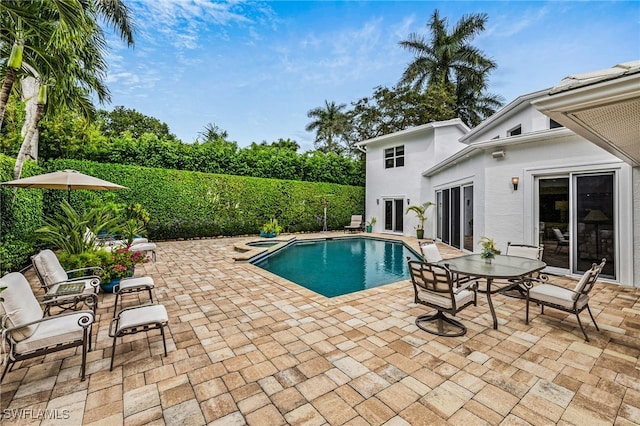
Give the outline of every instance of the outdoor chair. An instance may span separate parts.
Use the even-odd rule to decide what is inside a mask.
[[[455,314],[471,304],[477,305],[477,283],[472,281],[456,287],[452,274],[447,267],[438,266],[434,264],[411,260],[407,257],[412,282],[414,289],[414,302],[436,309],[435,313],[418,316],[415,321],[416,326],[425,331],[439,336],[450,337],[463,336],[468,329],[462,323],[445,315],[445,313],[455,316]],[[427,323],[435,322],[435,328],[428,327]]]
[[[97,296],[100,286],[101,280],[98,274],[100,267],[89,267],[65,271],[54,252],[46,249],[31,257],[32,264],[45,294],[44,299],[48,302],[45,313],[49,313],[51,307],[56,306],[64,310],[71,309],[75,310],[84,305],[95,312],[98,303]]]
[[[6,275],[0,279],[0,287],[7,287],[1,294],[3,301],[0,301],[0,314],[2,318],[2,334],[3,348],[6,348],[6,364],[0,382],[4,379],[6,373],[12,369],[15,362],[78,346],[82,346],[81,380],[85,380],[87,350],[91,350],[91,331],[94,320],[94,312],[87,310],[49,316],[45,316],[46,308],[43,312],[26,278],[21,273],[15,272]]]
[[[599,328],[593,316],[588,304],[589,300],[589,293],[592,289],[606,263],[606,259],[603,258],[600,264],[593,263],[591,268],[585,273],[574,288],[570,289],[551,283],[545,283],[534,286],[526,292],[526,312],[525,323],[528,324],[529,320],[529,301],[533,302],[541,305],[541,314],[544,314],[544,307],[546,306],[566,312],[575,314],[579,325],[587,343],[589,339],[583,326],[579,314],[586,308],[598,332]]]
[[[559,253],[560,249],[564,246],[568,247],[569,245],[569,240],[567,240],[565,236],[559,228],[553,228],[552,230],[556,239],[556,244],[557,242],[555,253]]]
[[[536,272],[530,276],[517,280],[509,280],[502,294],[512,297],[524,299],[527,290],[533,286],[532,279],[539,281],[548,281],[548,276],[539,272]],[[510,256],[515,256],[537,260],[542,260],[544,248],[544,246],[538,246],[523,244],[514,244],[508,241],[505,255]],[[494,280],[495,284],[500,285],[500,280]],[[514,288],[513,284],[517,282],[518,283]]]
[[[423,259],[427,263],[435,264],[443,259],[439,250],[435,242],[431,241],[432,242],[424,242],[419,245]],[[458,274],[452,273],[453,281],[458,285],[463,285],[470,281],[477,281],[477,278],[468,276],[464,276],[460,277]]]
[[[352,215],[350,224],[344,227],[344,231],[354,232],[363,231],[364,229],[364,223],[362,217],[362,215]]]

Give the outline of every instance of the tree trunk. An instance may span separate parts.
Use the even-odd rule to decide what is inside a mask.
[[[24,138],[33,126],[38,105],[38,95],[40,84],[36,78],[29,76],[21,80],[22,94],[22,98],[25,103],[25,120],[21,132],[21,136]],[[38,148],[39,132],[38,127],[36,124],[33,138],[30,142],[30,152],[28,153],[34,160],[38,160]]]
[[[30,149],[31,144],[31,140],[36,132],[38,124],[43,114],[45,105],[41,103],[38,103],[35,116],[32,125],[29,129],[21,146],[18,156],[16,160],[14,171],[14,179],[19,179],[20,177],[23,166],[26,156]]]
[[[9,96],[17,74],[17,69],[11,68],[8,67],[2,86],[0,93],[0,129],[2,126],[3,120]]]

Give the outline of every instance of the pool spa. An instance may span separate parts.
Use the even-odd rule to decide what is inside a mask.
[[[353,237],[298,241],[269,255],[252,262],[257,266],[322,295],[328,297],[334,297],[376,287],[411,278],[405,258],[419,259],[418,255],[401,242],[371,238]]]

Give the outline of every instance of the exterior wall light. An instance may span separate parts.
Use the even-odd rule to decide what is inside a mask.
[[[380,203],[380,199],[376,199],[376,204],[379,205]]]
[[[519,182],[519,177],[512,177],[511,182],[512,182],[514,191],[517,191]]]
[[[407,205],[410,205],[410,200],[411,199],[407,198]]]

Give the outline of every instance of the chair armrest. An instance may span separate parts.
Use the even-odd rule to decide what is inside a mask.
[[[58,284],[71,283],[81,281],[89,281],[89,284],[93,287],[97,289],[101,282],[101,277],[98,275],[90,275],[88,276],[84,276],[72,278],[51,284],[50,286],[56,285]]]
[[[53,320],[61,318],[66,316],[73,315],[81,314],[78,320],[78,325],[84,328],[86,328],[94,322],[95,318],[93,312],[88,310],[84,310],[82,311],[77,311],[50,316],[44,317],[38,320],[16,326],[2,329],[2,333],[3,339],[7,338],[13,341],[11,337],[10,333],[15,330]],[[3,326],[5,325],[5,321],[3,318]]]

